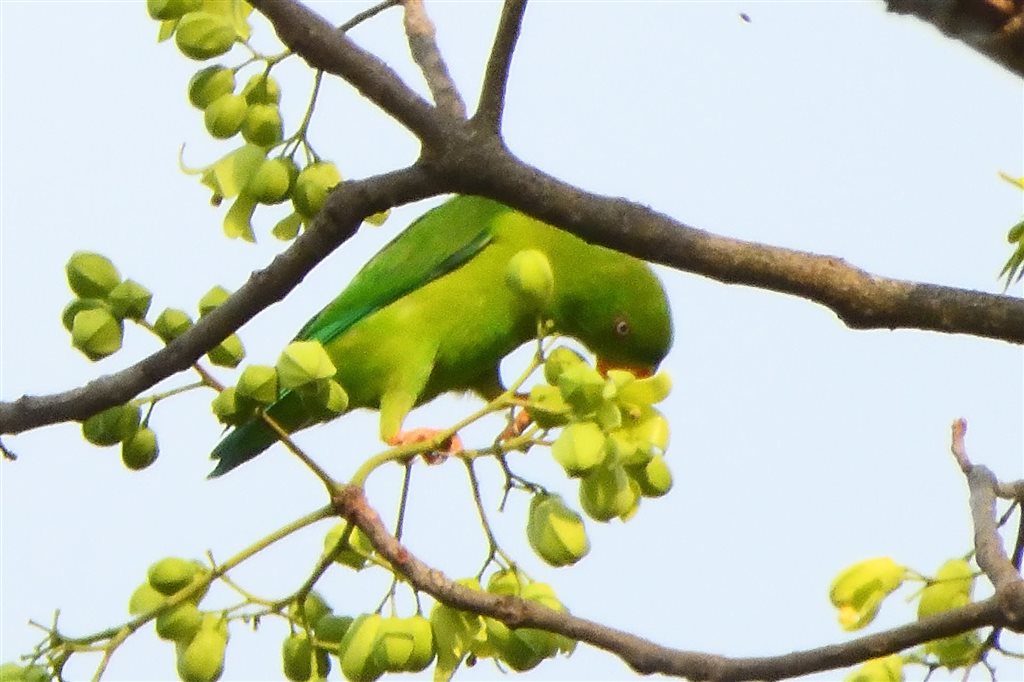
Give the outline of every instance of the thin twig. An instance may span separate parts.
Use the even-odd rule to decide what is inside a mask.
[[[401,0],[405,10],[404,19],[404,27],[412,57],[421,70],[438,109],[451,117],[461,120],[466,119],[466,107],[436,43],[436,30],[425,9],[422,0]]]
[[[500,130],[512,57],[519,37],[527,0],[507,0],[503,6],[493,45],[486,68],[478,106],[474,119],[491,131],[496,132]]]

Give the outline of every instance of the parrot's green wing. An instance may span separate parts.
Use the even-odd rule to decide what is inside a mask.
[[[492,226],[494,217],[508,209],[493,201],[471,196],[459,196],[424,214],[388,244],[363,267],[345,290],[302,328],[295,339],[315,340],[325,343],[343,333],[354,324],[409,293],[458,268],[478,253],[493,239]]]
[[[473,196],[459,196],[426,213],[390,242],[359,271],[345,290],[307,323],[295,337],[301,340],[316,340],[325,344],[341,335],[359,321],[464,264],[486,247],[493,238],[494,217],[509,209],[493,201]],[[219,461],[209,477],[217,477],[248,461],[273,444],[278,439],[262,421],[255,420],[236,428],[217,445],[210,457]],[[294,395],[283,395],[268,411],[281,424],[301,424],[302,409]]]

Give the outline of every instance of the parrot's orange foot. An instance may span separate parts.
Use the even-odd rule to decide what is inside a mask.
[[[533,422],[527,409],[524,408],[517,412],[511,422],[499,436],[499,441],[504,441],[521,435],[528,427]]]
[[[444,430],[432,428],[419,428],[400,432],[388,440],[388,444],[394,446],[425,442],[435,440]],[[465,449],[458,434],[454,434],[439,445],[439,449],[423,454],[425,460],[430,464],[435,464],[443,461],[446,457],[462,453]]]

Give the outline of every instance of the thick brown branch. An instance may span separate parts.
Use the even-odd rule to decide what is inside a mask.
[[[646,207],[621,199],[607,198],[585,192],[525,164],[502,147],[499,139],[486,146],[476,139],[476,145],[464,144],[445,161],[445,171],[460,191],[493,197],[529,214],[573,232],[583,238],[664,265],[729,283],[738,283],[795,295],[815,301],[833,310],[852,329],[912,328],[992,338],[1024,344],[1024,299],[874,276],[837,258],[722,237],[686,225]]]
[[[474,119],[490,131],[499,132],[504,109],[506,92],[512,57],[519,37],[527,0],[506,0],[503,7],[491,52],[488,60],[478,106]]]
[[[1024,580],[1007,555],[1002,538],[999,533],[996,512],[996,495],[997,479],[993,472],[985,466],[970,463],[965,447],[966,419],[957,419],[952,426],[952,452],[967,480],[970,492],[970,507],[974,531],[975,556],[979,566],[993,584],[996,592],[996,598],[1009,624],[1019,626],[1024,625]]]
[[[909,14],[931,24],[947,36],[961,41],[1017,75],[1024,77],[1024,3],[1020,0],[885,0],[888,11],[900,14]]]
[[[250,3],[270,20],[282,42],[315,68],[341,77],[355,87],[367,98],[414,133],[422,140],[439,140],[445,133],[434,108],[405,84],[392,69],[375,56],[359,47],[322,17],[300,3],[290,0],[254,0]]]
[[[413,586],[452,607],[495,618],[512,627],[537,627],[583,641],[615,654],[637,671],[648,674],[657,672],[697,680],[733,681],[786,678],[853,665],[869,658],[886,655],[938,638],[968,631],[984,626],[1001,624],[1003,615],[994,599],[972,604],[907,625],[839,644],[770,657],[732,658],[711,654],[678,650],[656,644],[637,636],[565,613],[556,612],[538,604],[507,596],[497,596],[458,585],[441,572],[426,565],[410,553],[388,530],[376,512],[369,505],[361,489],[348,486],[335,499],[335,507],[366,534],[378,552],[402,573]]]
[[[466,107],[436,43],[436,33],[434,25],[427,14],[422,0],[402,0],[405,9],[404,26],[411,55],[421,70],[434,99],[438,109],[457,119],[464,120],[466,116]]]
[[[25,396],[14,402],[0,402],[0,434],[12,434],[49,424],[86,418],[105,408],[126,402],[163,379],[189,368],[203,355],[266,307],[280,300],[298,284],[311,269],[352,235],[366,216],[400,204],[430,196],[440,191],[438,184],[415,167],[344,184],[332,192],[312,228],[303,234],[265,269],[255,272],[245,284],[217,309],[199,320],[194,327],[165,347],[126,369],[94,380],[80,388],[45,396]]]

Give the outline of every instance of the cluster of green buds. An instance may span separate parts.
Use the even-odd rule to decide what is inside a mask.
[[[844,630],[851,631],[863,628],[875,618],[885,598],[902,585],[908,574],[907,568],[886,557],[880,557],[861,561],[848,567],[839,574],[832,583],[830,591],[830,600],[838,610],[838,620]]]
[[[188,86],[188,99],[195,107],[203,111],[205,127],[211,136],[217,139],[229,139],[240,133],[245,141],[258,147],[271,148],[281,142],[283,137],[283,124],[280,108],[280,89],[277,81],[265,72],[251,76],[241,91],[236,93],[235,69],[220,65],[213,65],[202,69],[192,76]],[[277,203],[284,199],[280,197],[268,197],[267,203]]]
[[[549,353],[544,366],[545,384],[535,386],[530,392],[527,408],[532,419],[542,428],[564,427],[550,451],[569,476],[580,479],[579,497],[583,510],[593,519],[605,522],[617,517],[626,520],[636,512],[642,497],[660,497],[672,487],[672,477],[664,458],[669,436],[668,422],[653,405],[666,398],[672,385],[665,372],[641,380],[628,371],[610,370],[603,376],[577,353],[561,346]]]
[[[62,313],[62,323],[72,336],[72,345],[93,361],[109,356],[121,348],[123,340],[124,319],[143,320],[148,312],[152,298],[151,292],[139,283],[129,279],[123,280],[118,270],[108,258],[97,253],[78,251],[73,254],[65,266],[67,281],[76,298],[65,307]]]
[[[287,616],[293,628],[282,644],[282,668],[286,678],[297,682],[313,679],[325,679],[332,668],[327,649],[340,641],[351,624],[353,619],[346,616],[337,616],[319,593],[314,591],[307,594],[302,602],[296,601],[289,605]]]
[[[334,377],[336,369],[320,342],[314,341],[294,341],[280,355],[276,366],[250,365],[243,370],[235,386],[224,389],[212,402],[213,412],[221,422],[230,425],[238,425],[251,420],[259,409],[270,406],[287,393],[297,393],[309,420],[328,420],[344,412],[348,405],[348,395]]]
[[[186,56],[194,60],[203,61],[226,53],[238,42],[245,42],[252,32],[247,19],[252,10],[251,6],[243,0],[147,0],[147,9],[150,17],[161,22],[158,40],[163,41],[173,37],[179,50]]]
[[[147,581],[138,587],[130,597],[128,610],[132,615],[141,616],[160,610],[155,620],[156,633],[161,638],[175,643],[178,675],[184,682],[212,682],[220,677],[223,671],[224,656],[228,640],[227,620],[221,613],[200,611],[199,605],[206,594],[209,583],[209,569],[200,562],[176,557],[167,557],[151,565],[147,573]]]
[[[169,307],[163,310],[152,324],[152,331],[166,343],[170,343],[194,326],[193,318],[183,310]],[[234,368],[245,358],[245,350],[240,338],[236,334],[232,334],[208,352],[207,357],[211,363],[218,366]],[[200,318],[205,316],[229,298],[231,292],[218,285],[210,289],[198,302],[198,310]]]
[[[971,602],[975,578],[975,572],[966,560],[959,558],[945,562],[921,592],[918,604],[918,620],[935,614],[965,606]],[[977,662],[982,651],[982,643],[976,631],[972,631],[928,642],[924,646],[924,653],[935,657],[938,665],[953,669],[972,665]]]
[[[843,682],[904,682],[903,670],[904,658],[897,654],[893,654],[888,656],[869,660],[850,673]]]
[[[437,646],[439,672],[451,674],[465,656],[479,658],[493,658],[520,672],[532,669],[546,659],[561,653],[570,654],[575,648],[576,642],[562,635],[531,628],[512,629],[495,619],[461,611],[438,603],[432,610],[430,618]],[[495,572],[488,581],[487,592],[497,595],[518,597],[560,612],[566,611],[549,584],[538,582],[529,582],[513,568]],[[482,588],[476,578],[458,580],[464,586],[478,591]]]
[[[89,442],[100,447],[108,447],[120,444],[122,464],[129,469],[137,471],[147,468],[158,458],[159,450],[156,433],[142,420],[140,407],[131,403],[108,408],[86,419],[82,424],[83,437]]]
[[[351,682],[372,682],[386,673],[421,672],[433,662],[435,657],[435,642],[431,622],[418,613],[409,617],[385,616],[375,613],[364,613],[356,616],[340,640],[331,651],[337,655],[342,673]]]

